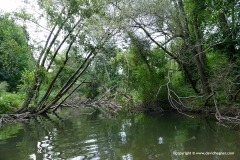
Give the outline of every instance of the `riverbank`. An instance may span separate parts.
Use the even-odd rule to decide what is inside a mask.
[[[204,103],[200,104],[200,103],[191,99],[192,100],[186,100],[179,102],[175,104],[171,104],[167,101],[155,102],[147,103],[139,105],[125,106],[118,105],[114,102],[115,106],[119,106],[115,108],[112,106],[95,103],[80,103],[81,101],[74,103],[66,105],[62,105],[60,108],[60,112],[58,111],[53,113],[49,113],[46,115],[51,115],[56,116],[67,108],[74,108],[75,111],[89,114],[90,116],[95,110],[99,110],[106,119],[113,116],[116,117],[120,111],[121,112],[129,114],[144,113],[156,114],[166,112],[177,112],[180,114],[189,115],[194,114],[198,114],[204,116],[209,115],[214,117],[220,122],[226,123],[236,127],[240,129],[240,104],[236,103],[225,105],[214,105],[210,104],[207,106],[203,106]],[[16,122],[20,121],[25,122],[34,117],[39,116],[30,113],[30,112],[19,114],[2,114],[0,119],[0,123],[7,123]],[[112,102],[103,104],[113,104]],[[94,106],[89,105],[94,104]],[[67,116],[63,114],[62,116]],[[78,104],[80,105],[75,105]]]
[[[224,104],[217,104],[216,102],[208,105],[209,106],[204,106],[204,103],[200,104],[195,101],[191,100],[185,100],[173,105],[174,104],[166,103],[152,103],[151,105],[147,104],[139,105],[135,107],[135,111],[138,112],[143,112],[153,114],[164,112],[178,112],[179,114],[183,114],[187,116],[189,116],[192,114],[198,114],[202,116],[212,116],[219,122],[227,125],[228,126],[235,128],[236,130],[240,130],[240,104],[238,103]]]

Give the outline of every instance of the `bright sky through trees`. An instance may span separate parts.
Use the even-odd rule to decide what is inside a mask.
[[[22,10],[23,8],[27,10],[27,12],[35,16],[38,10],[38,9],[34,8],[38,6],[32,1],[28,1],[31,3],[24,3],[24,0],[0,0],[0,11],[7,12],[5,13],[17,12],[21,12],[21,8]],[[44,19],[39,19],[39,22],[37,23],[41,24],[40,26],[30,21],[28,21],[24,22],[24,26],[26,26],[30,37],[30,44],[33,44],[37,42],[40,43],[44,41],[48,32],[47,30],[42,27],[46,27],[46,20]],[[37,54],[39,53],[34,53],[35,56],[39,55]],[[19,22],[20,24],[21,26],[23,22]]]
[[[0,10],[7,12],[15,11],[15,10],[20,8],[23,4],[21,0],[0,0],[0,5],[1,3],[0,7]]]

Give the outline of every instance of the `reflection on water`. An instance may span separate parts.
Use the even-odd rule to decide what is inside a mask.
[[[128,155],[123,155],[122,158],[122,160],[133,160],[132,155],[130,154],[126,154]]]
[[[163,137],[159,137],[158,140],[158,144],[163,144]]]
[[[197,117],[193,119],[174,113],[169,113],[162,116],[158,115],[148,115],[140,114],[135,116],[112,119],[102,119],[100,115],[88,116],[90,115],[81,115],[73,117],[63,121],[43,119],[33,120],[28,124],[9,124],[0,129],[0,160],[49,160],[56,159],[83,160],[87,159],[96,160],[104,159],[113,160],[140,160],[151,159],[155,160],[160,159],[171,159],[176,160],[180,159],[184,160],[191,159],[219,159],[234,160],[240,159],[240,138],[239,134],[221,126],[217,125],[215,121],[205,118]],[[206,156],[202,155],[176,155],[176,154],[187,152],[234,152],[235,156],[230,156],[210,155]]]
[[[119,132],[119,136],[121,137],[121,141],[124,145],[125,144],[127,143],[126,138],[126,132]]]

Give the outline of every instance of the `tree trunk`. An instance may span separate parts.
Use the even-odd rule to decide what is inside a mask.
[[[37,89],[38,83],[38,78],[39,80],[38,76],[38,72],[35,72],[34,77],[34,81],[31,86],[30,88],[27,92],[27,94],[22,105],[20,109],[19,109],[14,113],[22,113],[26,111],[27,111],[28,108],[31,102],[33,97],[34,97],[36,89]]]
[[[193,80],[191,75],[186,65],[182,65],[184,73],[185,73],[185,75],[189,81],[193,89],[196,94],[199,94],[201,92],[197,89],[196,84],[197,83]],[[181,65],[180,63],[179,65]]]
[[[92,51],[87,58],[85,60],[75,72],[64,85],[53,99],[47,104],[42,106],[40,111],[36,114],[41,114],[46,112],[46,111],[50,109],[50,107],[57,103],[71,88],[79,78],[83,75],[90,64],[91,60],[95,57],[90,58],[93,53]],[[82,68],[82,70],[79,74],[79,72]]]
[[[205,65],[204,55],[204,51],[203,50],[202,45],[199,34],[198,28],[197,17],[194,17],[194,22],[193,24],[195,37],[196,41],[196,45],[194,46],[196,46],[193,52],[196,52],[197,50],[197,53],[193,53],[194,56],[195,54],[195,59],[196,63],[200,76],[201,81],[203,88],[203,92],[209,94],[211,93],[211,90],[209,86],[207,73]]]
[[[189,71],[189,70],[186,63],[169,51],[163,46],[154,39],[146,29],[142,26],[141,25],[141,24],[134,20],[134,21],[138,26],[139,24],[139,28],[141,28],[150,39],[153,43],[154,43],[160,48],[168,55],[176,61],[179,65],[183,67],[183,70],[192,87],[196,94],[199,94],[200,93],[196,87],[196,84],[192,78],[193,77]]]
[[[194,23],[194,26],[195,36],[197,40],[197,44],[195,44],[194,43],[192,39],[191,41],[191,36],[188,25],[188,21],[184,9],[183,1],[182,0],[178,0],[178,3],[181,17],[183,20],[184,36],[184,40],[186,44],[190,49],[189,51],[194,59],[195,60],[195,64],[197,68],[198,74],[199,75],[202,86],[203,92],[207,94],[211,94],[211,90],[209,86],[208,79],[205,68],[204,67],[204,60],[202,56],[202,52],[201,45],[199,38],[199,34],[197,29],[198,25]],[[197,45],[197,49],[195,46]]]

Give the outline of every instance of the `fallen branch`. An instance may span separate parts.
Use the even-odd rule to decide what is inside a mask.
[[[30,112],[24,112],[26,113],[18,114],[4,114],[0,116],[0,124],[4,123],[8,123],[20,121],[28,121],[29,119],[32,115],[31,116]]]
[[[216,118],[220,123],[230,125],[230,127],[236,128],[234,127],[240,126],[240,116],[231,117],[229,116],[225,116],[221,115],[221,114],[218,107],[217,102],[215,98],[213,98],[216,111],[215,116]]]
[[[239,93],[240,93],[240,88],[236,93],[234,97],[234,101],[236,101]]]
[[[186,116],[193,118],[193,116],[187,114],[182,112],[182,111],[177,105],[181,106],[186,108],[186,107],[183,103],[180,98],[174,91],[170,89],[170,85],[171,81],[170,77],[170,73],[168,71],[168,83],[167,81],[166,85],[168,92],[168,100],[172,108],[173,108],[179,112],[180,113]],[[173,95],[176,97],[175,99],[173,96]]]

